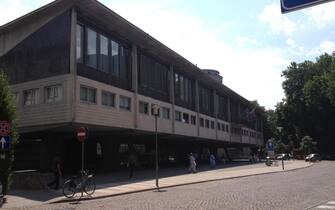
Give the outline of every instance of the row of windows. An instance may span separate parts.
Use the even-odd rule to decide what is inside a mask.
[[[62,101],[63,97],[63,90],[62,85],[51,85],[53,86],[48,86],[43,88],[43,98],[41,103],[40,98],[40,88],[36,88],[23,91],[23,105],[26,106],[30,106],[39,104],[44,103],[53,103]],[[14,94],[15,100],[18,105],[19,101],[19,94],[20,93],[16,92]]]
[[[140,113],[144,114],[149,115],[149,104],[148,102],[140,101],[139,102],[139,113]],[[161,108],[158,114],[159,118],[161,115],[163,119],[170,119],[170,109],[166,107],[161,107]],[[153,110],[151,107],[151,115],[154,116]]]
[[[77,26],[76,49],[76,57],[78,63],[82,63],[92,68],[97,69],[103,72],[108,73],[121,78],[126,79],[128,78],[128,63],[129,51],[119,43],[103,35],[98,33],[92,29],[78,24]]]
[[[196,117],[195,115],[191,115],[187,113],[183,113],[179,111],[176,110],[175,113],[175,121],[182,122],[186,124],[190,124],[189,123],[193,125],[196,125]]]
[[[97,89],[91,87],[85,86],[81,86],[80,89],[80,101],[83,102],[96,104],[97,102]],[[108,91],[102,90],[101,93],[101,104],[105,106],[111,107],[115,107],[116,94],[113,93]],[[119,108],[123,110],[131,111],[131,98],[126,96],[120,95],[119,98]]]
[[[232,134],[236,135],[240,135],[247,136],[255,138],[257,137],[256,133],[251,131],[239,128],[232,127]]]

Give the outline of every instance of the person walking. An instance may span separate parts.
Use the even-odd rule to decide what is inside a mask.
[[[192,173],[190,172],[195,173],[196,173],[196,163],[195,158],[191,152],[189,155],[189,165],[190,163],[189,168],[189,172]]]
[[[127,164],[129,171],[129,178],[132,178],[133,176],[133,172],[135,167],[136,159],[135,155],[132,153],[131,153],[128,158],[128,162]]]
[[[53,185],[55,185],[54,189],[57,190],[59,189],[60,180],[62,176],[61,166],[61,162],[60,157],[56,156],[57,157],[54,157],[52,165],[52,171],[54,174],[54,180],[49,183],[48,182],[48,187],[51,188],[52,188]]]
[[[215,156],[212,154],[210,154],[209,161],[210,162],[210,166],[211,168],[215,168],[216,167],[216,163]]]

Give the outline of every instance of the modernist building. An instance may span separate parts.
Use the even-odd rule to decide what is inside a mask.
[[[214,70],[202,70],[137,27],[95,0],[57,0],[41,8],[0,27],[0,67],[9,75],[11,84],[15,93],[20,116],[19,125],[21,140],[17,150],[15,167],[19,169],[28,168],[46,169],[54,155],[61,155],[66,169],[80,168],[81,145],[76,139],[76,128],[83,126],[88,128],[89,136],[85,144],[86,148],[85,155],[87,166],[91,168],[110,169],[122,167],[130,150],[136,153],[139,165],[143,167],[153,164],[155,120],[150,108],[154,103],[160,106],[160,114],[158,118],[159,156],[161,164],[187,161],[187,152],[197,152],[204,161],[209,152],[214,153],[219,157],[233,155],[233,148],[248,148],[260,146],[263,142],[262,125],[256,110],[252,110],[250,102],[207,74],[214,73],[220,79],[220,75]]]

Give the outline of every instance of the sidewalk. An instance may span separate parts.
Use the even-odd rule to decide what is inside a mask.
[[[159,184],[161,189],[169,187],[219,180],[235,178],[272,173],[283,172],[281,162],[279,162],[279,166],[274,166],[268,167],[263,163],[240,165],[242,164],[229,164],[213,170],[209,170],[208,166],[201,166],[196,174],[188,174],[186,168],[168,168],[160,169],[159,174]],[[107,197],[156,189],[155,182],[155,174],[154,170],[148,170],[144,171],[135,172],[135,179],[128,179],[128,172],[122,172],[98,175],[96,177],[97,189],[93,196],[83,196],[82,200],[103,198]],[[62,195],[61,190],[57,191],[43,190],[12,190],[6,198],[7,202],[3,206],[3,208],[7,208],[38,205],[51,203],[66,202],[78,200],[80,192],[72,199],[67,199]],[[288,171],[307,167],[313,165],[307,162],[294,160],[295,161],[285,161],[285,171]]]

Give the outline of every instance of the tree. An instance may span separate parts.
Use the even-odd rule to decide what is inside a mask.
[[[17,115],[15,103],[13,95],[9,85],[7,77],[3,71],[0,71],[0,99],[1,97],[0,104],[0,120],[4,120],[11,123],[11,131],[10,135],[12,140],[12,144],[9,151],[0,151],[0,176],[3,189],[3,195],[7,194],[8,187],[9,183],[11,167],[12,167],[12,163],[14,159],[14,146],[18,143],[17,120]]]
[[[285,99],[281,102],[277,104],[275,112],[277,126],[283,127],[283,139],[287,139],[288,142],[293,141],[295,146],[299,146],[305,136],[309,136],[317,141],[317,146],[319,151],[324,154],[334,154],[333,148],[335,147],[335,134],[332,130],[335,122],[335,54],[330,55],[324,54],[317,58],[315,62],[309,61],[305,61],[301,63],[292,62],[282,74],[285,79],[283,83],[283,87],[285,94]]]
[[[316,150],[315,147],[317,143],[318,142],[313,142],[313,139],[309,136],[304,136],[302,139],[301,143],[300,144],[300,150],[303,151],[304,154],[307,155],[315,151]]]

